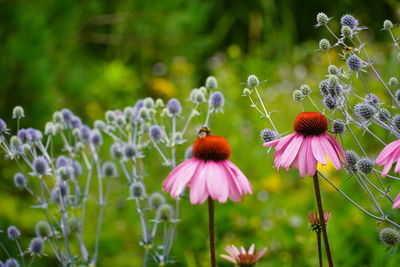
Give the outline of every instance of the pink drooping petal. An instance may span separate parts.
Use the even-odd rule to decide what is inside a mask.
[[[175,198],[179,196],[190,181],[198,166],[201,162],[201,160],[194,158],[187,160],[182,163],[175,168],[163,182],[163,191],[171,193],[171,197]]]
[[[338,170],[342,169],[341,168],[340,156],[339,155],[334,147],[332,147],[332,146],[328,138],[327,138],[323,135],[320,136],[321,145],[323,145],[325,151],[332,163],[334,167]]]
[[[400,208],[400,194],[398,194],[395,199],[393,203],[392,209],[393,207],[393,209]]]
[[[232,180],[233,183],[230,183],[231,186],[235,185],[237,189],[238,192],[240,192],[240,197],[243,197],[244,194],[252,194],[252,187],[249,181],[248,180],[238,167],[228,160],[223,161],[223,162],[228,171],[230,172]],[[235,200],[231,196],[232,200],[237,201]]]
[[[326,133],[325,136],[326,134],[326,136],[330,141],[333,146],[337,152],[342,158],[346,164],[345,153],[342,148],[338,141],[332,136]]]
[[[391,153],[392,154],[387,155],[382,165],[384,166],[383,170],[382,171],[381,176],[384,177],[388,174],[394,162],[398,160],[399,158],[400,153],[400,149],[399,148],[395,150]],[[396,164],[395,171],[396,173],[397,165],[399,164]]]
[[[320,136],[312,136],[311,145],[313,154],[315,159],[323,165],[326,165],[327,162],[326,159],[325,151],[320,141]]]
[[[397,160],[397,163],[394,170],[395,173],[399,173],[400,169],[400,162],[399,158],[400,154],[400,149],[398,149],[393,162],[396,162]]]
[[[312,150],[312,138],[310,137],[305,138],[307,139],[307,173],[311,176],[313,176],[314,175],[316,171],[317,161],[314,156]]]
[[[391,155],[392,155],[395,150],[400,147],[400,140],[397,140],[387,145],[381,152],[378,156],[376,160],[376,164],[380,166],[382,166],[386,164],[386,159]]]
[[[300,174],[300,177],[305,177],[307,173],[307,151],[308,139],[306,138],[304,138],[298,153],[298,166]]]
[[[302,135],[296,135],[298,136],[294,137],[290,144],[288,145],[283,153],[281,160],[276,167],[280,167],[281,166],[287,170],[294,160],[299,152],[299,150],[303,142],[304,138]]]
[[[281,140],[282,139],[278,139],[268,142],[267,142],[262,145],[268,147],[275,146],[281,141]]]
[[[280,139],[280,141],[277,146],[276,145],[275,151],[280,151],[280,150],[285,148],[286,146],[290,144],[293,139],[299,135],[298,133],[293,133],[291,134],[286,136]]]
[[[208,192],[210,196],[213,200],[217,200],[221,203],[226,203],[229,193],[229,182],[227,173],[226,173],[224,164],[221,162],[209,161],[205,164],[209,165],[207,166],[210,175],[206,177],[206,184]]]
[[[191,180],[190,181],[189,185],[190,189],[190,200],[191,204],[201,204],[205,202],[209,195],[206,185],[207,176],[208,177],[212,175],[212,168],[209,168],[210,164],[206,164],[209,162],[202,161],[199,165]]]

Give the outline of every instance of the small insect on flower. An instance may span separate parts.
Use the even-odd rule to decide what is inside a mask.
[[[177,198],[184,190],[186,186],[190,187],[190,200],[192,204],[203,204],[209,197],[222,203],[226,202],[228,197],[234,201],[239,202],[245,194],[252,194],[251,184],[240,170],[228,159],[231,153],[231,149],[228,142],[222,137],[210,135],[209,128],[203,127],[199,132],[198,137],[193,146],[193,155],[194,157],[185,161],[175,168],[163,182],[163,190],[170,193],[172,198]]]
[[[267,147],[276,146],[274,157],[274,163],[277,169],[281,167],[285,168],[286,172],[290,168],[299,169],[301,178],[307,175],[313,176],[316,173],[317,161],[323,165],[327,165],[327,160],[326,156],[328,156],[334,167],[338,170],[342,168],[341,159],[345,160],[345,154],[340,145],[334,137],[326,133],[328,125],[328,121],[323,114],[316,112],[302,112],[295,118],[294,128],[295,132],[289,135],[279,139],[262,144]]]
[[[309,212],[308,214],[308,218],[310,225],[311,229],[314,231],[321,231],[322,229],[321,221],[318,213],[316,212]],[[324,223],[326,224],[328,221],[331,215],[331,211],[324,211]]]
[[[240,266],[246,267],[250,267],[256,264],[260,259],[260,258],[264,256],[267,251],[265,247],[260,250],[256,252],[255,251],[255,246],[253,243],[247,251],[246,250],[242,245],[240,249],[233,245],[228,245],[225,247],[225,251],[229,254],[227,255],[223,255],[225,254],[219,255],[223,258],[231,262]]]

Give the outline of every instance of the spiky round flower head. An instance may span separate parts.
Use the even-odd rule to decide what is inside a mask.
[[[296,118],[294,124],[294,130],[298,133],[305,136],[317,136],[322,134],[326,132],[328,126],[328,122],[325,116],[320,113],[316,112],[301,112]]]
[[[31,140],[33,141],[37,141],[41,140],[43,136],[41,132],[41,131],[31,128],[30,128],[26,129],[26,130],[30,136]]]
[[[145,133],[149,132],[149,130],[151,126],[149,123],[145,122],[141,124],[141,128],[140,129],[141,133]]]
[[[357,172],[357,165],[359,158],[359,157],[356,152],[351,150],[347,150],[345,153],[346,158],[347,162],[347,168],[352,172]]]
[[[386,227],[381,230],[379,234],[379,238],[382,243],[389,246],[397,246],[400,241],[400,233],[395,229],[390,227]]]
[[[396,91],[395,94],[395,100],[398,102],[400,102],[400,89]]]
[[[362,103],[360,103],[356,105],[354,109],[357,116],[362,119],[365,120],[369,120],[374,117],[375,112],[375,108],[372,106],[368,104]]]
[[[380,110],[379,108],[378,115],[378,119],[383,122],[387,121],[390,117],[391,116],[390,112],[386,109],[385,108],[381,108]]]
[[[131,107],[125,107],[124,110],[124,116],[127,118],[131,118],[134,114],[133,108]]]
[[[69,109],[65,108],[61,110],[61,112],[62,118],[64,122],[70,122],[73,116],[73,114]]]
[[[311,92],[311,88],[306,84],[302,84],[304,85],[301,85],[299,89],[302,93],[305,97],[306,96]]]
[[[213,93],[212,93],[209,99],[209,107],[213,110],[222,110],[222,108],[224,104],[225,100],[223,95],[221,92],[217,91]]]
[[[133,182],[130,187],[130,193],[132,198],[135,199],[143,199],[146,195],[146,191],[144,186],[142,182],[138,181],[137,182]]]
[[[91,133],[91,129],[86,125],[82,125],[80,128],[80,138],[84,141],[88,141],[90,138]]]
[[[305,97],[303,93],[300,90],[296,90],[294,91],[292,96],[294,101],[299,102],[303,101]]]
[[[70,123],[72,128],[79,128],[82,124],[82,122],[80,118],[76,116],[73,116],[71,119]]]
[[[330,19],[329,18],[325,13],[321,12],[319,12],[316,17],[317,23],[316,27],[327,25]]]
[[[106,128],[106,124],[101,120],[96,120],[94,123],[94,128],[100,131],[102,131]]]
[[[335,65],[332,64],[328,66],[328,74],[332,75],[336,75],[340,73],[340,69]]]
[[[338,103],[337,99],[329,95],[323,98],[323,104],[329,109],[335,109],[337,107]]]
[[[354,71],[358,71],[359,69],[363,67],[363,63],[361,59],[357,56],[354,53],[347,58],[347,64],[350,70]]]
[[[158,192],[155,192],[151,194],[149,198],[149,205],[150,209],[155,210],[156,212],[161,205],[165,203],[165,199],[163,195],[162,194]]]
[[[367,158],[362,158],[358,160],[357,165],[357,169],[363,173],[366,174],[368,174],[372,172],[374,168],[374,161],[371,160]]]
[[[148,109],[152,109],[155,108],[155,103],[153,99],[154,98],[148,97],[144,99],[143,102],[144,107]]]
[[[43,157],[41,156],[37,156],[39,157],[36,157],[33,163],[33,171],[35,175],[40,176],[46,175],[48,171],[48,164],[47,160]]]
[[[180,103],[177,99],[173,98],[169,100],[167,104],[167,108],[169,112],[172,116],[176,116],[181,114],[182,110],[182,107]]]
[[[10,240],[14,240],[14,241],[20,238],[21,234],[20,230],[17,227],[13,226],[9,226],[7,230],[7,235]]]
[[[347,26],[353,29],[357,27],[359,22],[358,21],[355,17],[349,14],[348,14],[341,16],[341,25],[343,26]]]
[[[46,238],[47,237],[51,236],[51,229],[49,223],[46,221],[45,221],[41,220],[43,221],[38,221],[35,226],[35,232],[38,237]]]
[[[170,221],[173,217],[174,213],[173,208],[171,205],[164,203],[158,208],[156,216],[157,220],[165,222]]]
[[[68,196],[69,192],[69,187],[67,183],[63,181],[59,183],[56,188],[57,188],[57,190],[61,196],[61,197],[65,197]]]
[[[117,116],[116,123],[119,127],[123,127],[126,123],[126,118],[123,116]],[[155,110],[153,109],[151,110],[155,112]]]
[[[32,239],[30,243],[29,250],[32,254],[42,254],[44,245],[44,242],[42,238],[40,237],[36,237]]]
[[[52,118],[55,123],[62,123],[63,121],[63,117],[61,112],[57,111],[53,113]]]
[[[124,156],[128,159],[134,158],[139,156],[139,152],[135,145],[133,144],[126,144],[124,147],[123,152]]]
[[[205,86],[208,89],[216,89],[218,86],[217,80],[214,76],[210,76],[206,79]]]
[[[70,168],[69,166],[67,167],[61,167],[57,170],[57,174],[58,173],[60,178],[62,179],[60,180],[66,181],[70,179],[71,179],[73,171],[71,166]]]
[[[22,152],[25,154],[29,154],[31,151],[31,146],[28,144],[23,144],[21,148]]]
[[[164,107],[164,101],[162,99],[158,98],[155,103],[156,107],[156,108],[160,108]]]
[[[190,146],[186,149],[185,154],[185,160],[191,159],[193,156],[193,150],[192,146]]]
[[[26,185],[27,181],[25,176],[21,173],[16,173],[14,176],[14,182],[15,186],[19,189],[23,189]]]
[[[190,98],[189,98],[191,102],[196,103],[201,103],[206,101],[206,99],[204,93],[198,89],[193,89],[190,95]]]
[[[396,115],[393,119],[393,122],[395,126],[399,131],[400,129],[400,114]]]
[[[332,124],[332,132],[336,134],[343,134],[346,129],[346,126],[342,120],[338,119],[336,120],[334,120]]]
[[[12,113],[12,118],[15,119],[19,119],[25,117],[24,109],[20,106],[15,106]]]
[[[95,146],[100,146],[103,142],[103,138],[99,130],[95,129],[92,132],[91,130],[90,140],[89,140],[91,144],[93,144]]]
[[[108,161],[104,163],[102,167],[102,172],[105,177],[113,178],[118,176],[118,172],[117,167],[114,162],[110,161]]]
[[[392,86],[397,89],[399,87],[399,83],[397,78],[395,77],[391,77],[388,82],[388,84]]]
[[[369,103],[373,105],[374,106],[378,104],[379,104],[379,98],[374,94],[371,93],[367,95],[365,99],[367,103]]]
[[[255,87],[259,86],[260,83],[258,77],[254,75],[249,75],[247,81],[247,87],[250,88],[255,88]]]
[[[261,139],[264,143],[272,141],[278,138],[278,135],[276,131],[269,129],[265,129],[261,131],[260,135]]]
[[[10,139],[10,146],[15,149],[18,149],[21,144],[21,143],[18,137],[16,136],[12,136]]]
[[[321,81],[319,85],[319,89],[322,96],[326,96],[330,95],[330,90],[329,92],[330,84],[329,80],[326,79],[326,80]]]
[[[156,125],[152,125],[149,130],[149,136],[151,140],[155,141],[159,141],[163,136],[163,132],[160,126]]]
[[[116,117],[114,111],[109,110],[109,112],[108,110],[105,114],[105,118],[108,123],[113,123],[115,121]]]
[[[243,91],[243,96],[249,96],[251,94],[251,90],[247,88],[244,88]]]
[[[110,148],[110,151],[112,158],[117,159],[121,159],[123,156],[123,148],[121,144],[119,143],[113,143]]]
[[[45,134],[50,136],[54,136],[56,133],[56,128],[53,122],[47,122],[45,126]]]
[[[59,157],[58,155],[56,162],[56,166],[57,168],[64,167],[68,166],[69,162],[69,159],[66,157],[62,155],[60,155]]]
[[[4,266],[7,267],[20,267],[20,266],[19,262],[15,259],[14,258],[10,258],[8,259],[7,259]]]
[[[82,175],[82,165],[78,162],[80,161],[74,160],[72,162],[73,175],[76,177]]]
[[[341,29],[342,36],[349,38],[352,38],[353,34],[353,29],[351,27],[347,26],[342,26]]]
[[[72,216],[73,217],[68,217],[67,220],[66,225],[67,223],[67,230],[68,234],[72,234],[80,231],[80,223],[78,219],[76,217]]]
[[[383,23],[383,29],[386,30],[391,30],[389,29],[393,28],[393,23],[389,20],[385,20]]]
[[[161,114],[161,117],[171,117],[172,116],[168,109],[169,108],[166,108],[162,109],[160,116]]]
[[[5,120],[0,119],[0,135],[2,135],[8,132],[7,124],[3,121]]]
[[[329,49],[331,45],[329,41],[330,40],[328,40],[324,38],[320,40],[319,43],[319,49],[322,50],[327,50]]]

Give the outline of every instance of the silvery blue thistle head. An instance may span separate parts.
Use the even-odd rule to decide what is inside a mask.
[[[397,246],[400,241],[400,233],[395,229],[390,227],[386,227],[381,230],[379,234],[379,238],[382,243],[390,247],[392,247]]]
[[[350,171],[354,173],[358,171],[357,166],[357,165],[359,158],[358,154],[354,151],[350,150],[347,150],[345,153],[346,158],[347,162],[347,167]]]
[[[247,87],[250,88],[254,88],[258,86],[259,86],[260,83],[258,77],[255,75],[249,75],[247,81]]]
[[[336,66],[331,64],[331,65],[328,66],[328,74],[331,75],[336,75],[340,74],[340,69]]]
[[[354,110],[356,114],[359,118],[364,120],[368,120],[372,119],[375,113],[375,108],[372,106],[368,104],[362,103],[360,103],[355,106]]]
[[[45,126],[45,135],[54,136],[56,135],[56,128],[53,122],[47,122]]]
[[[100,132],[98,131],[100,130],[94,129],[95,130],[91,131],[90,140],[89,140],[92,145],[96,146],[100,146],[103,142],[103,138]]]
[[[330,41],[324,38],[320,40],[319,43],[319,49],[322,50],[328,50],[331,46]]]
[[[342,37],[344,37],[352,39],[353,35],[354,32],[352,28],[348,26],[342,26],[341,29],[341,33]]]
[[[8,259],[7,259],[4,266],[7,267],[20,267],[20,266],[19,262],[15,259],[14,258],[10,258]]]
[[[112,178],[118,177],[118,171],[117,167],[114,162],[110,161],[106,161],[102,166],[102,170],[103,176],[107,177]]]
[[[15,106],[12,112],[12,118],[15,119],[19,119],[25,117],[24,109],[20,106],[16,106],[16,108]]]
[[[116,120],[116,116],[114,112],[114,111],[109,110],[109,112],[108,110],[105,114],[105,118],[107,122],[108,123],[112,123]]]
[[[8,131],[7,124],[3,121],[5,120],[0,119],[0,136],[8,133]]]
[[[72,128],[79,128],[82,124],[82,123],[81,119],[77,116],[73,116],[71,119],[70,123]]]
[[[218,91],[214,92],[213,92],[209,98],[209,107],[210,107],[212,111],[222,111],[223,106],[225,101],[224,97],[222,93]]]
[[[73,171],[72,167],[68,167],[70,166],[66,167],[61,167],[57,169],[57,173],[61,179],[61,180],[66,181],[70,179],[71,179],[72,175],[73,175]]]
[[[190,95],[189,100],[194,103],[201,103],[206,101],[205,95],[204,94],[201,90],[197,89],[193,89]]]
[[[346,125],[345,124],[342,120],[338,119],[337,119],[333,121],[332,126],[332,132],[336,134],[343,134],[346,129]]]
[[[152,125],[149,130],[149,135],[150,139],[157,142],[161,140],[163,136],[163,132],[160,126],[156,125]]]
[[[21,234],[20,230],[17,227],[13,226],[9,226],[7,230],[7,235],[9,239],[14,241],[20,238]]]
[[[370,105],[377,106],[379,103],[379,98],[374,94],[371,93],[367,95],[365,99],[367,103],[372,104]]]
[[[58,155],[56,162],[56,166],[57,168],[64,167],[68,166],[70,161],[71,160],[66,157],[62,155],[60,155],[59,157]]]
[[[21,173],[16,173],[14,176],[14,182],[15,186],[19,189],[21,189],[25,188],[25,187],[27,183],[26,177]]]
[[[166,203],[164,203],[158,208],[156,216],[157,220],[164,222],[170,221],[173,217],[174,213],[173,208],[172,206]]]
[[[46,221],[38,221],[35,226],[35,232],[38,237],[46,238],[51,236],[51,229],[49,223]]]
[[[379,108],[378,115],[378,119],[383,122],[385,122],[389,119],[391,115],[389,111],[387,109],[383,108],[381,108],[380,110]]]
[[[264,143],[269,142],[275,140],[278,138],[278,133],[276,131],[269,129],[265,129],[260,132],[260,135],[261,139]]]
[[[48,162],[43,156],[39,156],[34,159],[32,167],[33,167],[33,175],[35,175],[41,177],[48,174],[49,170]]]
[[[79,161],[76,160],[72,160],[72,163],[73,175],[76,177],[80,175],[82,175],[82,166]]]
[[[94,123],[94,128],[100,131],[102,131],[106,129],[106,124],[101,120],[96,120]]]
[[[112,158],[117,159],[122,159],[123,155],[123,146],[119,143],[115,143],[111,145],[110,150],[110,151]]]
[[[292,96],[294,101],[299,102],[303,101],[305,97],[305,95],[299,90],[294,90]]]
[[[347,58],[347,64],[350,70],[353,71],[357,71],[361,69],[364,65],[363,61],[357,56],[353,54]]]
[[[148,109],[152,109],[155,108],[155,103],[153,99],[154,98],[148,97],[144,99],[143,102],[144,107]]]
[[[56,186],[58,193],[62,196],[60,197],[64,197],[68,196],[69,192],[69,188],[68,184],[64,181],[62,181]]]
[[[135,106],[133,108],[134,113],[138,113],[140,109],[144,107],[144,101],[141,99],[139,99],[135,104]]]
[[[57,111],[55,113],[54,111],[52,118],[55,123],[62,123],[63,121],[63,116],[61,112]]]
[[[173,98],[169,100],[167,104],[167,108],[169,112],[172,116],[176,116],[180,115],[182,111],[182,107],[178,99]]]
[[[399,129],[400,131],[400,114],[398,114],[394,116],[393,121],[394,124],[398,131]]]
[[[399,87],[399,83],[397,78],[395,77],[391,77],[388,82],[388,84],[396,89]]]
[[[140,158],[142,157],[141,153],[134,144],[127,144],[124,146],[123,153],[125,158],[128,159]]]
[[[131,198],[136,199],[143,199],[146,195],[146,191],[143,183],[139,181],[135,182],[133,182],[130,187],[130,190]]]
[[[214,76],[210,76],[206,79],[205,86],[208,89],[214,89],[218,88],[218,85],[217,80]]]
[[[299,89],[302,93],[305,97],[306,96],[310,94],[311,90],[311,88],[306,84],[302,84],[304,85],[301,85]]]
[[[27,131],[28,132],[30,136],[32,141],[40,141],[43,137],[42,133],[41,132],[41,131],[31,128],[28,128]]]
[[[347,26],[353,29],[357,27],[359,23],[357,19],[353,16],[349,14],[347,14],[342,16],[340,21],[342,26]]]
[[[73,116],[73,113],[67,108],[65,108],[61,110],[62,120],[67,123],[69,123],[71,120]]]
[[[371,173],[374,169],[374,161],[371,160],[367,158],[362,158],[358,160],[357,165],[356,165],[358,170],[363,173],[367,175]]]
[[[76,233],[80,231],[80,222],[76,217],[72,216],[73,217],[68,217],[67,222],[67,233],[70,234]]]
[[[30,243],[29,250],[33,255],[39,255],[43,253],[44,243],[43,239],[40,237],[36,237],[32,239]]]
[[[157,211],[160,206],[165,203],[165,199],[163,195],[162,194],[158,192],[155,192],[151,194],[149,198],[149,205],[150,209]]]
[[[131,118],[133,116],[134,112],[132,107],[125,107],[124,110],[124,116],[127,118]]]
[[[315,26],[315,27],[319,27],[322,26],[327,25],[330,20],[330,18],[324,13],[323,12],[319,12],[316,17],[317,23]]]
[[[383,23],[383,29],[386,30],[391,30],[389,29],[393,28],[393,23],[389,20],[385,20]]]
[[[330,95],[330,89],[329,91],[330,85],[329,79],[328,81],[327,79],[322,81],[321,81],[319,85],[319,89],[322,96],[326,96]]]
[[[89,141],[91,133],[91,129],[86,125],[82,125],[80,128],[80,138],[84,141]]]
[[[399,102],[400,102],[400,90],[398,90],[396,91],[394,96],[396,101]]]
[[[163,100],[159,98],[160,99],[157,99],[155,103],[157,109],[158,108],[162,108],[166,105],[164,105],[164,101]]]
[[[333,110],[331,109],[335,109],[338,105],[338,100],[335,98],[329,95],[323,98],[323,103],[327,108]]]

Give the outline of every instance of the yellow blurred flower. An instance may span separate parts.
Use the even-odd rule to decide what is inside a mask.
[[[99,118],[102,116],[103,110],[99,104],[97,102],[93,101],[87,104],[85,108],[86,109],[86,113],[90,119],[94,119]]]
[[[150,80],[150,89],[155,93],[160,96],[163,96],[168,98],[172,97],[176,95],[176,88],[174,84],[168,80],[164,78],[157,77]]]
[[[267,190],[268,192],[272,192],[272,193],[281,191],[282,187],[283,187],[281,179],[278,173],[273,173],[265,179],[263,181],[262,185],[263,189]]]

